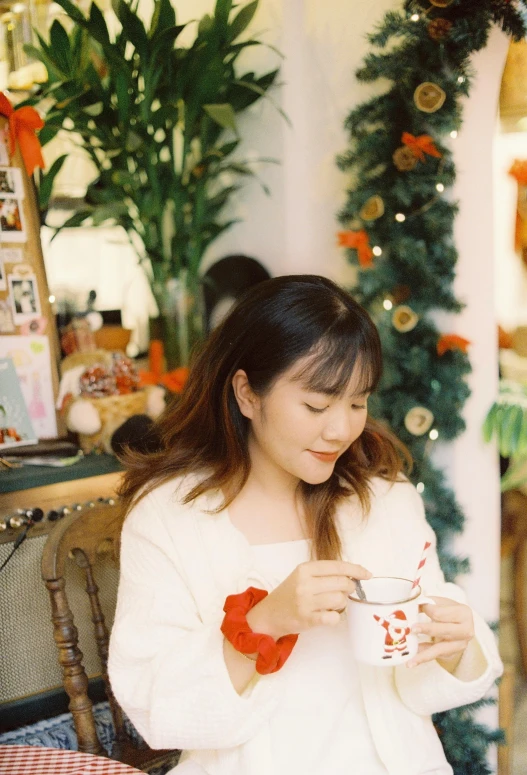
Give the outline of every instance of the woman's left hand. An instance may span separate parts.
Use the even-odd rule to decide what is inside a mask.
[[[467,606],[448,598],[431,596],[437,605],[424,604],[421,609],[432,621],[420,622],[412,628],[412,633],[428,636],[432,643],[420,643],[417,655],[406,664],[411,667],[436,659],[447,671],[453,671],[457,666],[464,652],[474,635],[474,623],[471,609]]]

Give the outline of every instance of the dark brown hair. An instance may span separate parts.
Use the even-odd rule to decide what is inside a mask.
[[[200,473],[199,481],[185,497],[187,503],[211,489],[229,493],[222,506],[228,506],[244,486],[250,470],[248,443],[250,421],[241,414],[232,387],[233,376],[240,368],[245,371],[253,391],[262,397],[270,390],[277,378],[301,358],[308,356],[307,365],[297,377],[309,389],[335,395],[341,394],[348,386],[352,376],[358,376],[357,393],[374,391],[380,380],[382,369],[381,345],[377,330],[366,311],[346,292],[328,279],[314,275],[294,275],[274,278],[260,283],[247,292],[208,339],[193,364],[182,397],[158,419],[156,430],[161,439],[161,451],[148,454],[129,451],[124,458],[128,468],[121,489],[127,507],[162,483],[188,473]],[[334,516],[338,502],[356,492],[365,513],[370,507],[369,480],[376,475],[396,482],[410,457],[404,446],[382,425],[368,418],[364,432],[339,459],[329,480],[321,484],[300,483],[299,488],[313,545],[313,556],[319,559],[334,559],[340,556],[341,546]]]

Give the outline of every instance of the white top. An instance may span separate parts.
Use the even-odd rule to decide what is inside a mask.
[[[387,775],[387,771],[378,756],[367,720],[356,663],[350,652],[347,626],[344,614],[338,627],[316,627],[300,634],[294,650],[299,657],[287,674],[283,700],[270,721],[271,743],[277,764],[274,775],[290,775],[295,772],[304,775],[350,775],[350,764],[360,762],[360,775]],[[251,546],[256,570],[277,586],[301,563],[310,560],[310,540],[298,540],[280,543]],[[310,727],[312,717],[317,719],[317,735],[306,736],[305,726]]]
[[[273,720],[288,701],[287,685],[294,670],[318,671],[318,652],[315,666],[299,644],[281,670],[268,676],[256,676],[240,697],[234,689],[224,661],[221,627],[225,598],[253,586],[272,591],[274,582],[255,566],[255,557],[244,535],[234,527],[225,511],[213,513],[222,503],[221,494],[213,491],[184,506],[181,499],[196,483],[196,476],[164,483],[139,502],[127,517],[122,531],[121,566],[117,608],[110,643],[109,672],[115,696],[133,723],[152,748],[181,748],[210,775],[272,775],[291,754],[289,741],[273,735]],[[471,703],[483,697],[503,670],[493,634],[482,618],[475,613],[475,636],[453,676],[434,661],[409,670],[403,665],[391,668],[357,665],[367,724],[380,760],[390,775],[446,775],[451,772],[430,717],[434,713]],[[374,575],[412,578],[426,540],[432,543],[421,580],[424,594],[445,596],[463,602],[466,596],[457,585],[445,583],[437,558],[434,533],[425,518],[422,500],[412,485],[405,480],[392,485],[379,478],[371,481],[371,509],[365,517],[355,496],[340,504],[336,517],[344,560],[366,566]],[[301,710],[290,718],[290,735],[301,735],[304,743],[320,736],[319,714],[302,714]],[[352,761],[349,772],[363,775],[359,763]],[[291,772],[304,775],[296,766]]]

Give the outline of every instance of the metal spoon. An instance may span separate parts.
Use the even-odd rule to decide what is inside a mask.
[[[355,591],[358,597],[361,601],[366,601],[366,595],[363,588],[361,583],[360,580],[354,579],[356,587]]]

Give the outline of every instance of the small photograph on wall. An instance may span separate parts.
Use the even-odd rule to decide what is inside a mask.
[[[19,199],[9,198],[0,200],[0,240],[3,242],[26,242],[27,239],[21,204]]]
[[[40,317],[41,313],[36,277],[33,275],[25,275],[22,277],[9,275],[8,279],[10,295],[13,312],[14,324],[19,325],[36,317]]]
[[[23,187],[21,171],[15,168],[0,168],[0,198],[23,198]]]

